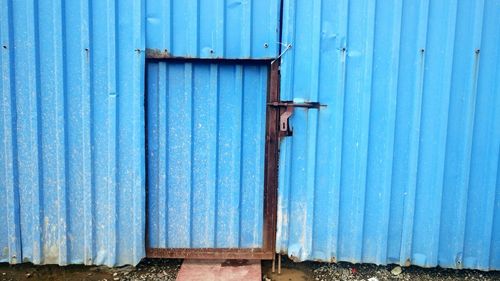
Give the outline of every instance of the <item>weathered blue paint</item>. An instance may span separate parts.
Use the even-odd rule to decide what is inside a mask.
[[[500,33],[497,28],[500,21],[500,2],[491,0],[481,1],[382,1],[284,0],[283,41],[293,46],[282,58],[282,99],[316,101],[326,106],[318,110],[297,109],[292,119],[294,135],[282,142],[280,163],[277,250],[300,260],[313,260],[411,264],[428,267],[438,266],[455,268],[500,269],[500,69]]]
[[[0,137],[1,141],[0,166],[0,261],[13,263],[30,262],[37,264],[72,264],[77,263],[114,265],[137,264],[144,255],[144,226],[145,222],[144,188],[145,184],[143,91],[144,87],[144,5],[139,1],[5,1],[0,2],[0,63],[1,67],[0,88]]]
[[[292,119],[294,135],[282,143],[280,164],[277,249],[299,260],[315,260],[410,264],[459,268],[500,269],[500,31],[500,2],[493,0],[399,1],[343,0],[284,0],[283,42],[279,44],[280,0],[152,1],[58,1],[0,0],[0,231],[0,262],[71,263],[118,265],[137,263],[145,254],[145,158],[144,73],[146,48],[164,57],[273,59],[290,44],[282,59],[282,100],[317,101],[325,105],[319,109],[297,109]],[[148,101],[151,198],[151,247],[258,247],[262,243],[262,184],[266,67],[246,64],[178,63],[151,63]]]
[[[147,32],[147,48],[156,53],[176,57],[209,58],[256,59],[275,58],[279,49],[279,30],[280,0],[185,0],[181,1],[171,0],[164,1],[152,0],[146,0],[147,10],[146,28]]]
[[[262,248],[264,170],[265,118],[268,66],[264,64],[219,64],[212,62],[150,62],[147,67],[148,75],[148,132],[148,247],[156,248]]]

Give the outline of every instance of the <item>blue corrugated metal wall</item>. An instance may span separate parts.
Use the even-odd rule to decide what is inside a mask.
[[[147,35],[147,47],[151,52],[161,56],[204,58],[227,58],[240,59],[247,58],[256,59],[275,58],[279,49],[279,30],[280,0],[189,0],[181,1],[169,0],[165,1],[147,0],[147,21],[146,25]]]
[[[265,128],[268,66],[263,64],[197,62],[148,62],[148,212],[148,248],[262,248]]]
[[[318,101],[326,106],[318,110],[297,109],[292,119],[294,135],[282,143],[280,164],[277,249],[299,260],[309,259],[375,263],[380,264],[393,263],[460,268],[500,269],[500,81],[500,33],[497,28],[500,21],[500,2],[492,0],[480,1],[382,1],[284,0],[283,41],[293,46],[282,58],[282,99]]]
[[[144,116],[143,112],[144,88],[144,8],[140,1],[4,1],[0,2],[1,79],[0,136],[2,143],[0,182],[0,202],[8,202],[0,205],[0,261],[66,264],[75,263],[116,265],[137,263],[144,255]]]
[[[493,0],[402,1],[342,0],[284,0],[283,42],[293,47],[282,56],[282,99],[320,101],[325,107],[309,110],[297,109],[293,118],[294,136],[285,140],[281,148],[277,249],[301,260],[310,259],[488,269],[500,269],[500,49],[500,2]],[[0,159],[0,222],[0,262],[75,263],[116,265],[137,263],[144,255],[144,61],[144,47],[161,56],[204,58],[275,58],[279,52],[279,1],[218,0],[178,1],[59,1],[1,0],[0,5],[0,138],[2,142]],[[194,234],[189,243],[198,243]]]

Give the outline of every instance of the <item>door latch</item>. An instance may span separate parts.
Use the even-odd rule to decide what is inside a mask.
[[[317,102],[307,102],[295,103],[292,101],[281,101],[279,102],[272,102],[267,105],[274,107],[279,108],[279,136],[281,137],[288,136],[292,136],[293,133],[289,123],[289,120],[293,113],[295,107],[304,108],[310,108],[319,109],[321,106],[321,104]]]

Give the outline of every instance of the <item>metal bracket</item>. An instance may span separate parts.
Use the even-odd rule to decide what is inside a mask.
[[[311,102],[295,103],[292,101],[281,101],[279,102],[274,102],[268,103],[268,106],[276,107],[279,108],[279,136],[282,137],[288,136],[292,136],[293,134],[292,130],[289,124],[289,119],[292,115],[295,107],[306,108],[312,108],[319,109],[321,106],[321,104],[317,102]]]

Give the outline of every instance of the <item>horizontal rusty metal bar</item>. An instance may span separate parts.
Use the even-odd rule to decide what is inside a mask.
[[[218,56],[214,56],[209,58],[201,57],[183,56],[179,56],[171,55],[168,50],[162,50],[147,48],[146,51],[146,59],[151,60],[188,61],[186,62],[193,61],[200,62],[207,61],[215,63],[225,62],[230,63],[261,63],[265,62],[269,63],[274,60],[276,60],[276,57],[273,57],[254,59],[250,57],[233,58],[229,58]]]
[[[277,102],[272,102],[268,103],[269,106],[278,107],[294,107],[303,108],[320,109],[321,107],[325,107],[328,105],[321,104],[318,102],[301,102],[297,103],[292,101],[281,101]]]
[[[179,258],[202,259],[243,259],[266,260],[272,260],[274,255],[274,251],[266,251],[260,248],[255,249],[227,248],[220,248],[216,249],[212,248],[167,248],[169,249],[161,248],[150,248],[146,250],[146,256],[149,258]]]

